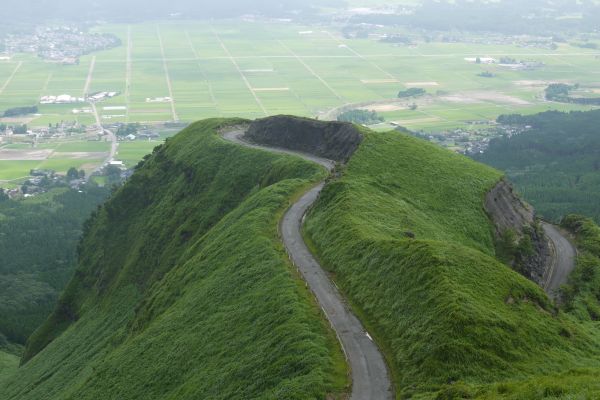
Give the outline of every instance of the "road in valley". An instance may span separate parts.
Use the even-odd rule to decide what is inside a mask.
[[[297,267],[318,301],[339,339],[351,370],[352,383],[351,400],[393,400],[392,386],[383,356],[371,337],[350,309],[337,288],[309,250],[302,237],[301,228],[306,212],[317,199],[325,183],[321,182],[309,190],[287,210],[280,223],[280,231],[283,243],[292,261]],[[237,129],[223,133],[223,137],[227,140],[241,145],[273,152],[293,154],[317,163],[331,171],[335,164],[334,162],[311,154],[302,153],[280,148],[273,148],[249,143],[243,140],[244,130]]]
[[[544,286],[545,291],[554,298],[561,285],[566,283],[569,275],[575,267],[576,250],[572,243],[562,234],[558,228],[553,225],[543,222],[542,225],[544,232],[549,240],[551,245],[552,259],[545,281]]]
[[[94,172],[100,171],[104,166],[114,159],[117,152],[118,144],[117,138],[115,133],[108,129],[106,129],[102,126],[99,114],[98,114],[96,106],[94,102],[89,102],[97,124],[99,133],[101,132],[107,135],[111,143],[111,146],[109,152],[102,165],[101,165],[94,170]],[[89,181],[93,173],[88,174],[86,179]]]

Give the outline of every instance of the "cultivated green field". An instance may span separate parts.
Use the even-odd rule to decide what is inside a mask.
[[[68,139],[53,139],[39,143],[33,148],[30,143],[17,142],[0,145],[0,185],[5,188],[16,186],[28,176],[31,169],[52,169],[60,173],[65,173],[69,168],[74,167],[78,169],[83,169],[89,172],[103,162],[107,155],[111,144],[104,141],[87,141],[82,135]],[[15,154],[9,152],[19,151]]]
[[[102,25],[95,30],[116,34],[124,42],[121,47],[83,57],[79,65],[67,66],[46,63],[30,55],[15,55],[11,60],[0,63],[0,109],[37,103],[40,96],[64,94],[83,96],[89,75],[89,91],[119,91],[120,95],[98,105],[103,122],[125,121],[146,122],[179,120],[190,121],[216,116],[260,117],[269,114],[290,113],[313,116],[348,103],[375,101],[393,98],[402,87],[423,86],[433,97],[422,101],[417,111],[397,110],[383,112],[387,119],[418,128],[435,128],[459,125],[471,120],[490,119],[507,112],[537,112],[552,108],[568,109],[573,107],[543,102],[541,95],[545,81],[566,80],[588,85],[598,84],[598,51],[563,44],[555,51],[506,45],[489,45],[454,43],[421,43],[417,46],[398,46],[369,39],[344,39],[336,28],[275,23],[230,21],[226,22],[165,22],[128,25]],[[31,125],[42,125],[63,120],[76,120],[90,125],[94,122],[91,114],[75,115],[71,112],[75,105],[42,105],[39,116],[31,118]],[[479,65],[465,61],[465,57],[504,56],[545,63],[544,67],[530,71],[515,71],[495,65]],[[478,73],[486,70],[495,73],[495,78],[477,77]]]
[[[469,126],[470,122],[486,123],[505,113],[536,113],[550,109],[569,110],[589,107],[547,102],[543,99],[543,90],[550,81],[578,82],[592,91],[600,87],[598,70],[600,51],[561,44],[557,50],[519,47],[515,45],[492,45],[457,43],[421,42],[415,46],[399,46],[372,39],[344,39],[337,27],[303,26],[287,23],[236,20],[213,22],[164,22],[97,26],[95,31],[115,34],[122,39],[122,46],[82,57],[79,64],[70,66],[47,63],[32,55],[16,54],[8,61],[0,61],[0,111],[11,107],[37,104],[41,96],[66,94],[78,96],[97,91],[118,91],[119,95],[97,105],[102,123],[183,121],[188,122],[215,116],[253,118],[282,113],[335,119],[335,109],[357,103],[367,103],[366,107],[378,111],[387,121],[375,129],[386,129],[396,124],[417,130],[436,131]],[[15,120],[35,127],[63,121],[77,121],[88,126],[96,122],[92,114],[73,114],[72,110],[86,104],[39,105],[39,114]],[[544,67],[527,71],[514,71],[498,65],[484,65],[466,61],[467,57],[493,57],[497,59],[503,56],[544,63]],[[124,146],[122,154],[127,165],[132,165],[153,146],[141,144]],[[392,102],[398,91],[407,87],[421,87],[427,90],[427,96],[402,102]],[[28,171],[10,163],[10,169],[0,172],[0,180],[18,179]],[[495,73],[493,79],[476,76],[483,71]],[[418,104],[416,110],[408,109],[412,103]]]

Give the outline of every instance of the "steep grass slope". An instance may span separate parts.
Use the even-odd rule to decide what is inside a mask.
[[[277,221],[292,197],[310,182],[321,178],[324,172],[317,166],[297,158],[248,149],[225,142],[215,132],[222,125],[242,122],[233,120],[207,120],[188,127],[145,160],[128,183],[115,194],[86,227],[80,249],[80,264],[51,318],[30,338],[25,355],[26,363],[7,380],[0,397],[6,399],[311,399],[342,391],[346,383],[345,365],[336,341],[306,289],[290,267],[277,235]]]
[[[491,224],[483,209],[484,194],[501,178],[498,172],[422,141],[396,132],[378,133],[365,131],[363,142],[339,178],[329,184],[307,220],[306,232],[326,268],[330,269],[338,283],[375,334],[386,354],[395,379],[399,398],[414,396],[449,398],[499,398],[512,396],[520,386],[484,386],[498,381],[526,379],[551,373],[558,374],[572,368],[597,367],[600,360],[600,328],[580,323],[574,316],[557,311],[539,287],[519,275],[495,258]],[[596,376],[593,371],[583,376],[592,383]],[[536,381],[529,384],[544,386],[544,382]]]
[[[562,220],[561,225],[573,234],[578,249],[577,266],[569,278],[568,284],[563,286],[562,295],[566,307],[583,320],[600,321],[600,227],[591,219],[576,215],[568,215]]]
[[[0,350],[0,385],[2,384],[3,380],[7,378],[14,373],[18,365],[18,357],[13,354]]]

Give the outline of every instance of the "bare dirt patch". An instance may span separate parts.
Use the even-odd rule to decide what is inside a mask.
[[[394,123],[399,125],[406,126],[425,123],[434,122],[436,122],[442,120],[438,117],[423,117],[425,118],[407,119],[397,120],[391,121]]]
[[[29,115],[31,116],[17,117],[0,118],[0,123],[11,124],[28,124],[38,118],[38,116],[33,115]]]
[[[41,161],[45,160],[52,154],[52,150],[47,149],[41,150],[16,150],[7,149],[3,150],[0,150],[0,161]]]
[[[570,81],[566,80],[557,80],[553,81],[539,80],[518,80],[512,82],[514,85],[527,88],[536,88],[545,87],[551,84],[556,83],[571,83]]]
[[[449,102],[453,103],[466,104],[473,104],[482,103],[479,100],[462,95],[461,95],[455,94],[457,95],[447,95],[439,97],[440,100]]]
[[[357,109],[363,110],[379,112],[389,112],[394,111],[405,110],[409,108],[404,104],[398,103],[386,103],[388,104],[383,103],[385,104],[374,104],[366,106],[360,107]]]
[[[439,83],[434,81],[427,81],[425,82],[407,82],[406,81],[405,86],[410,87],[426,87],[439,86]]]
[[[520,106],[529,105],[532,103],[517,97],[507,95],[503,93],[491,91],[482,91],[480,92],[470,92],[458,93],[440,97],[440,99],[445,101],[464,104],[472,104],[484,102],[489,102]]]
[[[361,83],[366,84],[372,84],[391,83],[398,83],[398,80],[396,79],[360,79]]]
[[[52,158],[58,158],[79,159],[100,159],[105,157],[109,152],[55,152],[52,154]]]
[[[252,90],[256,92],[278,91],[288,91],[291,89],[288,87],[275,87],[271,88],[253,88]]]
[[[169,113],[172,111],[168,109],[145,109],[141,108],[143,109],[135,109],[130,111],[131,114],[158,114]]]

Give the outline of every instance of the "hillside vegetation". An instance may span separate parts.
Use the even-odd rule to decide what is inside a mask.
[[[584,393],[584,389],[600,395],[597,370],[571,370],[598,366],[600,361],[600,328],[556,309],[541,289],[496,259],[491,225],[483,209],[483,196],[501,177],[499,172],[415,138],[397,132],[377,133],[364,130],[365,138],[340,177],[327,185],[306,223],[306,233],[320,257],[385,351],[397,385],[398,398],[517,398],[521,399],[558,398],[573,392]],[[568,378],[542,378],[549,374],[570,374]]]
[[[570,215],[561,220],[561,225],[574,235],[578,251],[578,257],[576,269],[571,275],[568,283],[563,289],[563,298],[568,308],[582,319],[586,319],[592,321],[600,321],[600,227],[594,223],[591,219],[575,215]]]
[[[562,113],[553,111],[529,116],[511,115],[500,117],[498,122],[519,127],[532,126],[529,130],[515,136],[493,139],[487,151],[480,155],[476,155],[476,159],[505,171],[517,188],[542,216],[550,220],[559,221],[562,216],[572,213],[576,213],[592,217],[596,222],[600,222],[600,157],[598,152],[600,148],[600,135],[598,129],[600,122],[600,109],[595,111]]]
[[[339,346],[309,292],[289,264],[277,236],[277,221],[292,197],[311,182],[322,178],[325,172],[320,167],[291,156],[276,155],[231,144],[218,137],[216,131],[221,126],[243,121],[212,119],[191,125],[144,160],[126,185],[117,191],[85,227],[84,238],[79,247],[79,265],[51,318],[29,339],[22,367],[5,381],[1,399],[298,399],[322,398],[345,390],[347,373]]]
[[[6,341],[14,345],[24,345],[29,335],[46,319],[53,309],[60,293],[69,281],[76,264],[76,247],[82,231],[82,225],[92,212],[109,194],[108,189],[89,186],[80,192],[63,188],[57,188],[43,195],[22,201],[0,200],[0,350],[5,349],[15,354],[19,348],[2,343]]]

